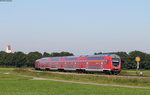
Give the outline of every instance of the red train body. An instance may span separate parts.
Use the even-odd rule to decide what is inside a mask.
[[[114,54],[109,54],[105,55],[97,55],[85,56],[73,57],[75,56],[63,57],[51,57],[43,58],[36,60],[35,65],[35,69],[48,70],[52,70],[69,71],[77,71],[94,72],[103,72],[111,74],[116,74],[120,73],[121,69],[121,60],[119,56]]]

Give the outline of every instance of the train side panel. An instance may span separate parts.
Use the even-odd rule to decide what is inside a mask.
[[[79,70],[85,70],[86,69],[87,61],[87,57],[78,57],[76,61],[76,69]]]

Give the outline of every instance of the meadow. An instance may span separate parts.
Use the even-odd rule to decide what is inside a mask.
[[[0,71],[0,95],[78,95],[76,94],[81,95],[148,95],[150,94],[150,90],[149,89],[135,88],[114,87],[108,86],[99,86],[83,84],[65,83],[61,82],[57,82],[46,80],[32,80],[32,78],[30,77],[19,76],[22,75],[28,75],[44,77],[51,78],[53,77],[52,76],[50,77],[47,76],[47,72],[30,72],[28,71],[24,72],[24,70],[23,70],[19,72],[18,69],[16,70],[10,68],[10,69],[5,68],[1,68]],[[55,78],[61,79],[59,75],[57,77],[53,75],[54,76],[53,78]],[[73,77],[77,77],[78,78],[77,76],[73,76]],[[68,78],[68,77],[69,76],[65,77]],[[74,79],[72,78],[71,78],[72,80]],[[60,76],[63,77],[65,76]]]
[[[67,80],[72,81],[85,82],[96,83],[111,84],[125,85],[140,86],[146,87],[150,87],[150,78],[140,78],[136,77],[138,78],[123,77],[119,77],[107,75],[108,76],[102,76],[91,74],[92,75],[85,74],[81,75],[83,74],[76,75],[78,74],[71,74],[59,73],[55,74],[57,73],[47,72],[49,71],[45,72],[47,71],[38,72],[34,70],[28,69],[17,69],[13,70],[13,74],[14,73],[22,75],[32,76],[39,77],[54,79]]]

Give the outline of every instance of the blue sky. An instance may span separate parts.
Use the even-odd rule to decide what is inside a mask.
[[[0,49],[3,50],[8,44],[12,45],[13,51],[22,51],[27,53],[32,51],[47,52],[52,53],[50,52],[55,52],[66,51],[74,53],[76,55],[83,55],[92,54],[96,52],[104,52],[125,51],[127,52],[135,50],[139,50],[150,54],[150,10],[150,0],[43,0],[12,0],[12,2],[0,2]]]

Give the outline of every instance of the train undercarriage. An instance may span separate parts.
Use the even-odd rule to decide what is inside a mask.
[[[43,68],[35,68],[35,70],[49,71],[53,71],[66,72],[71,72],[84,73],[90,73],[94,74],[95,73],[103,73],[109,75],[117,75],[122,71],[117,69],[107,70],[97,70],[89,71],[85,69],[80,69],[70,70],[72,69],[68,70],[70,69],[66,70],[61,68],[57,69]]]

